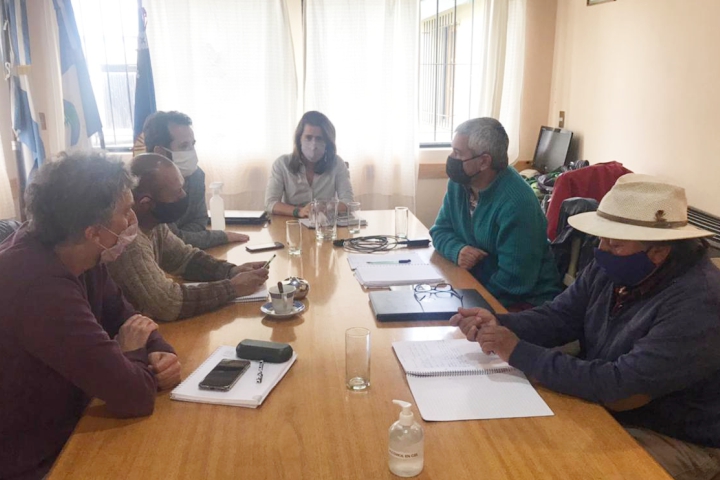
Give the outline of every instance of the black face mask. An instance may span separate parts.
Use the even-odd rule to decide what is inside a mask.
[[[473,178],[481,172],[478,172],[474,175],[468,175],[464,170],[463,166],[464,162],[480,157],[482,154],[466,160],[462,160],[449,156],[446,162],[446,173],[451,180],[461,185],[467,186],[471,183]]]
[[[186,196],[175,202],[155,202],[155,206],[151,211],[156,220],[161,223],[174,223],[184,215],[188,209],[189,203],[189,196]]]

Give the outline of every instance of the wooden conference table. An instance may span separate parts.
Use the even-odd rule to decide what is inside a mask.
[[[281,322],[262,317],[258,303],[229,305],[219,310],[184,321],[161,325],[162,334],[176,349],[183,365],[183,377],[187,376],[220,345],[235,345],[245,337],[291,343],[299,358],[259,409],[170,401],[168,393],[159,394],[153,416],[127,420],[111,419],[99,401],[88,408],[51,472],[50,479],[177,479],[288,479],[395,478],[387,468],[387,430],[399,416],[393,398],[415,402],[391,346],[392,341],[460,338],[457,329],[440,322],[376,323],[366,295],[353,276],[343,250],[328,243],[316,245],[313,231],[303,229],[303,253],[292,259],[284,248],[269,268],[271,283],[296,274],[311,282],[304,315]],[[539,388],[541,395],[556,415],[552,417],[428,423],[415,416],[425,427],[425,467],[418,479],[478,478],[491,479],[550,478],[573,479],[646,479],[669,478],[663,470],[602,407]],[[371,330],[371,386],[368,392],[351,392],[345,388],[344,332],[348,327],[361,326]],[[456,288],[477,288],[499,311],[502,307],[468,274],[429,249],[421,250]],[[274,217],[270,226],[237,228],[251,236],[250,245],[285,239],[285,217]],[[393,233],[393,213],[389,211],[363,212],[369,223],[360,235]],[[216,248],[212,253],[236,263],[268,259],[270,252],[249,254],[242,245]],[[410,238],[428,237],[428,230],[411,213],[409,225]],[[347,229],[339,228],[338,238],[348,238]]]

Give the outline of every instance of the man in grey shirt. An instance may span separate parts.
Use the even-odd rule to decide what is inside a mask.
[[[171,231],[186,243],[200,249],[205,249],[228,243],[249,241],[249,236],[240,233],[207,229],[208,217],[205,195],[205,175],[203,170],[199,168],[191,119],[185,114],[175,111],[164,112],[158,111],[147,118],[143,128],[146,151],[159,154],[171,159],[179,169],[185,179],[184,188],[189,198],[188,211],[176,222],[168,225]]]

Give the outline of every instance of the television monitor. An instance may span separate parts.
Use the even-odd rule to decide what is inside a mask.
[[[533,168],[543,174],[551,172],[565,165],[573,133],[568,130],[557,128],[542,126],[540,131],[536,148],[533,160]]]

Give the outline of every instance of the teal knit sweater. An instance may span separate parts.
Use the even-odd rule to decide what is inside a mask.
[[[456,263],[461,249],[468,245],[484,250],[489,254],[470,271],[480,283],[505,306],[526,302],[536,306],[555,297],[560,291],[559,275],[546,236],[546,219],[532,190],[511,166],[499,173],[491,185],[479,193],[478,203],[472,215],[470,214],[469,195],[466,188],[449,180],[447,192],[435,223],[430,232],[435,248],[446,258]]]

